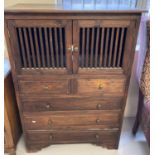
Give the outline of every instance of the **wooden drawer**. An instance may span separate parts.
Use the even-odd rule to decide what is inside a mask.
[[[74,110],[114,110],[121,109],[123,100],[121,97],[101,98],[96,98],[98,97],[92,98],[79,98],[75,97],[69,98],[43,98],[39,97],[41,98],[33,98],[29,99],[25,98],[22,100],[23,110],[23,111],[27,112],[31,112],[48,111],[57,111]]]
[[[125,85],[125,80],[126,82],[125,78],[115,78],[115,79],[108,77],[110,78],[96,79],[79,79],[77,83],[78,87],[77,90],[77,94],[80,95],[89,95],[93,96],[92,95],[96,96],[100,95],[98,96],[122,96],[124,95]]]
[[[60,131],[55,131],[51,132],[47,131],[48,132],[44,131],[41,132],[37,131],[30,131],[26,134],[27,136],[27,142],[30,144],[52,144],[69,143],[96,143],[109,144],[113,144],[117,142],[118,136],[118,130],[106,130],[108,131],[100,130],[94,130],[80,131],[72,130],[64,131],[58,130]]]
[[[120,118],[120,111],[107,111],[101,110],[99,111],[96,110],[92,111],[78,111],[62,112],[36,113],[32,115],[26,114],[25,115],[24,119],[25,125],[27,130],[49,130],[59,129],[66,128],[74,126],[82,126],[99,125],[97,126],[105,125],[106,128],[111,127],[115,127],[115,128],[119,126]]]
[[[21,93],[25,95],[27,94],[32,96],[33,95],[38,97],[38,95],[44,96],[45,95],[58,95],[62,94],[60,95],[68,94],[70,93],[70,89],[69,80],[53,80],[49,82],[45,81],[19,81],[19,88]]]

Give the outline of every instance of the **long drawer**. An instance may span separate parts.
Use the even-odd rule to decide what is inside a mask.
[[[55,131],[51,132],[47,131],[48,132],[42,131],[28,131],[26,135],[27,135],[27,142],[30,144],[48,144],[73,143],[96,143],[109,144],[113,144],[113,145],[117,142],[118,136],[118,130],[107,130],[109,131],[100,130],[88,131],[90,130],[82,131],[72,131],[68,130],[66,131],[62,131],[58,130],[60,131]]]
[[[57,111],[76,110],[115,110],[120,109],[122,108],[123,100],[121,97],[101,98],[95,97],[86,97],[78,98],[80,97],[64,98],[43,98],[39,97],[37,98],[23,98],[22,101],[23,111],[26,112],[32,112],[51,111]]]
[[[24,120],[25,126],[27,130],[50,130],[55,129],[66,128],[74,126],[92,126],[97,125],[98,127],[102,125],[103,125],[107,128],[112,127],[119,127],[120,120],[121,114],[119,110],[111,111],[99,110],[101,111],[93,110],[91,111],[75,111],[57,112],[51,112],[47,113],[47,112],[29,114],[25,113],[24,116]]]

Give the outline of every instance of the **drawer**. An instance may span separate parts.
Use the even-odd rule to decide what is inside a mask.
[[[60,131],[55,131],[51,132],[47,131],[28,131],[26,135],[27,135],[27,142],[30,144],[48,144],[73,143],[96,143],[109,144],[113,144],[117,142],[118,138],[118,130],[106,130],[108,131],[101,130],[89,131],[91,130],[83,131],[76,131],[70,130],[66,131],[62,131],[58,130]]]
[[[125,80],[126,82],[125,78],[114,78],[116,79],[111,78],[107,79],[109,78],[105,79],[79,79],[77,83],[78,86],[77,91],[78,95],[92,95],[99,96],[97,95],[102,96],[122,96],[124,95],[125,85]]]
[[[70,89],[69,80],[53,80],[49,82],[45,81],[19,81],[19,88],[21,93],[25,95],[29,95],[31,96],[33,95],[38,97],[38,95],[44,96],[47,95],[53,95],[68,94],[70,93]]]
[[[41,98],[30,98],[32,99],[23,98],[22,103],[24,112],[31,112],[50,111],[57,111],[76,110],[114,110],[121,109],[123,100],[121,97],[102,98],[96,98],[98,97],[92,98],[86,98],[88,97],[82,98],[73,97],[71,98],[43,98],[39,97]]]
[[[112,127],[119,127],[120,119],[121,114],[120,111],[107,111],[101,110],[99,111],[95,110],[93,111],[71,111],[61,112],[37,113],[33,113],[33,115],[29,115],[28,113],[24,114],[24,123],[26,127],[27,130],[51,130],[63,128],[66,129],[71,128],[77,126],[88,126],[89,129],[91,125],[92,126],[98,126],[98,128],[103,125],[107,128]]]

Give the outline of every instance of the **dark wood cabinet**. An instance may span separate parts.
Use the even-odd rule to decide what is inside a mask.
[[[51,144],[68,143],[83,143],[88,142],[93,143],[110,148],[117,148],[118,146],[122,124],[123,116],[128,90],[138,30],[142,10],[133,9],[131,10],[84,10],[64,9],[54,6],[40,5],[16,5],[16,6],[5,10],[5,33],[9,50],[9,55],[11,62],[17,99],[23,126],[26,145],[29,151],[35,151]]]

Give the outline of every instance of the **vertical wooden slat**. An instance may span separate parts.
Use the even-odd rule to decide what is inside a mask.
[[[51,55],[52,67],[55,67],[55,63],[54,54],[54,49],[53,44],[54,44],[52,36],[52,28],[49,29],[50,45],[50,49]]]
[[[24,45],[23,41],[22,32],[21,28],[18,28],[19,32],[20,46],[21,44],[21,50],[23,61],[24,67],[28,67],[27,66],[26,58]]]
[[[32,56],[33,63],[33,67],[36,67],[36,58],[34,50],[34,46],[32,36],[31,28],[28,28],[28,31],[30,40],[30,44]]]
[[[38,41],[37,32],[37,28],[33,28],[34,32],[35,44],[37,57],[38,66],[40,69],[41,65],[40,59],[39,48]]]
[[[40,26],[39,31],[39,35],[40,41],[41,53],[42,63],[43,67],[47,66],[45,64],[45,52],[43,44],[43,39],[42,32],[42,28]]]
[[[85,28],[83,28],[82,31],[82,52],[81,63],[81,67],[84,67],[84,57],[85,47],[84,49],[85,45]]]
[[[107,28],[106,41],[105,49],[104,58],[104,67],[108,67],[106,66],[107,64],[107,57],[108,49],[109,35],[109,28]]]
[[[118,46],[118,42],[120,30],[118,27],[116,30],[115,46],[114,49],[113,64],[112,66],[115,67],[116,63],[116,58]]]
[[[85,67],[88,67],[89,57],[89,36],[90,30],[91,29],[87,28],[87,32],[86,43],[86,58],[85,62],[86,60],[85,65],[86,63]]]
[[[96,28],[92,28],[92,32],[91,41],[91,49],[90,62],[90,67],[93,67],[93,58],[94,44],[94,32],[95,30],[94,29]]]
[[[103,50],[104,46],[104,42],[105,38],[104,37],[105,30],[106,29],[102,28],[101,41],[100,55],[100,58],[99,67],[102,67],[103,57],[103,52],[104,48]]]
[[[117,67],[120,67],[120,61],[122,52],[123,44],[123,38],[125,33],[123,32],[125,32],[125,28],[122,28],[122,29],[121,33],[122,31],[121,35],[120,44],[118,54],[117,63]]]
[[[96,45],[95,54],[95,67],[97,67],[98,58],[97,60],[98,57],[99,47],[99,27],[97,27],[96,41]]]
[[[56,57],[57,67],[59,67],[59,60],[58,47],[58,39],[57,32],[57,28],[54,28],[54,32],[55,40],[55,51]]]
[[[32,67],[31,61],[30,50],[29,46],[27,33],[26,28],[23,28],[24,35],[25,43],[25,50],[27,55],[28,63],[28,67]]]
[[[47,32],[47,28],[44,28],[45,40],[46,50],[46,54],[47,66],[50,67],[50,59],[49,52],[48,39]]]
[[[60,47],[61,61],[61,67],[64,67],[63,54],[63,41],[62,32],[62,28],[59,29],[60,34],[59,38],[60,36]]]
[[[110,49],[109,54],[108,67],[112,66],[111,65],[112,52],[113,48],[114,38],[114,28],[112,28],[111,36],[110,39],[111,37],[110,44]]]

